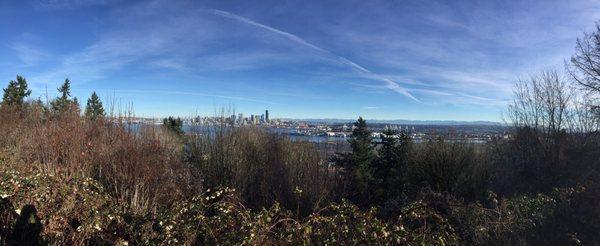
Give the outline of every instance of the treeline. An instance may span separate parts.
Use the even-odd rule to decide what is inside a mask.
[[[31,94],[25,78],[19,76],[6,87],[0,109],[0,244],[126,244],[410,244],[476,244],[495,245],[518,244],[600,244],[600,111],[597,99],[600,94],[600,28],[578,40],[575,54],[567,64],[565,73],[550,70],[517,82],[506,116],[514,131],[505,139],[498,139],[486,144],[470,144],[447,141],[443,138],[415,144],[405,132],[385,131],[375,142],[365,120],[358,118],[349,143],[351,151],[326,156],[311,143],[294,141],[253,127],[234,128],[223,126],[183,133],[181,119],[170,117],[163,120],[163,127],[141,126],[132,129],[126,114],[118,116],[106,112],[96,93],[91,95],[82,114],[76,98],[72,97],[68,78],[59,89],[59,96],[47,102],[27,99]]]
[[[41,109],[45,111],[51,110],[55,113],[59,113],[63,111],[74,111],[79,112],[80,108],[78,100],[76,97],[72,97],[70,87],[71,83],[69,79],[65,79],[64,83],[57,89],[60,95],[60,96],[50,101],[47,105],[39,98],[30,102],[25,102],[26,98],[30,96],[32,91],[28,87],[27,80],[22,76],[17,75],[15,80],[11,80],[6,88],[3,89],[3,98],[0,105],[4,106],[5,108],[18,109]],[[96,92],[93,92],[87,102],[84,113],[85,116],[94,119],[105,116],[104,108]]]

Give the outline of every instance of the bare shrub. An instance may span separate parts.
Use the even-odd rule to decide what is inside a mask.
[[[160,204],[167,205],[175,199],[183,197],[192,190],[199,190],[200,186],[195,177],[194,170],[183,162],[181,142],[175,144],[175,138],[155,127],[138,126],[138,130],[132,130],[128,124],[113,121],[109,119],[91,120],[81,117],[77,111],[67,111],[56,114],[46,114],[33,110],[25,117],[9,113],[2,113],[2,135],[8,149],[13,150],[19,164],[25,166],[33,166],[46,172],[67,177],[81,176],[96,178],[121,202],[129,205],[137,211],[142,212],[151,211]],[[38,117],[42,113],[47,117]]]
[[[433,191],[449,194],[469,200],[476,200],[482,198],[486,189],[487,173],[484,169],[482,155],[476,152],[473,145],[463,143],[449,142],[440,139],[417,146],[414,153],[415,158],[409,165],[407,170],[408,182],[415,186],[420,186],[424,185],[430,187]]]
[[[287,208],[305,212],[309,211],[323,199],[328,196],[332,180],[317,149],[312,144],[304,142],[295,142],[281,136],[269,133],[262,129],[249,127],[231,128],[218,127],[214,129],[205,129],[190,137],[190,151],[189,158],[201,169],[206,187],[232,187],[239,191],[242,198],[249,206],[255,208],[272,205],[276,200]]]

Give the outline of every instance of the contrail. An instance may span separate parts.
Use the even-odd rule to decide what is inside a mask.
[[[410,98],[418,102],[421,102],[416,98],[406,89],[402,87],[397,83],[381,75],[377,74],[362,66],[344,57],[335,54],[329,51],[312,44],[293,34],[256,22],[247,18],[228,12],[220,10],[211,9],[210,12],[216,15],[245,23],[277,34],[282,36],[297,43],[333,57],[340,63],[348,66],[364,74],[369,76],[369,78],[376,79],[385,82],[387,88]]]
[[[213,8],[212,13],[226,18],[232,19],[254,26],[270,31],[283,36],[293,41],[321,52],[327,52],[327,51],[305,41],[297,36],[290,33],[279,30],[263,24],[258,23],[244,17],[233,14],[232,13],[220,10],[214,10]]]
[[[345,64],[346,64],[361,72],[369,75],[376,79],[383,81],[386,83],[387,88],[404,95],[418,102],[420,102],[421,101],[416,98],[404,88],[402,87],[397,83],[393,81],[378,74],[374,73],[367,69],[343,57],[339,56],[337,56],[338,60]]]

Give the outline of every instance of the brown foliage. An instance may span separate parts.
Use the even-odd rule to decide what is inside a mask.
[[[115,122],[108,119],[94,120],[87,119],[74,112],[65,112],[58,114],[47,114],[33,107],[24,114],[7,108],[2,108],[0,132],[4,145],[14,152],[13,156],[20,165],[38,168],[48,173],[63,175],[67,177],[77,176],[90,177],[98,180],[121,202],[130,206],[140,212],[150,211],[160,204],[167,205],[171,201],[184,196],[191,191],[199,189],[200,185],[196,181],[193,169],[184,164],[181,157],[181,144],[174,144],[177,139],[159,129],[141,126],[136,131],[129,127],[127,122]]]
[[[194,134],[190,137],[190,159],[202,172],[206,186],[214,188],[223,187],[232,187],[239,191],[242,198],[250,207],[258,208],[279,202],[286,208],[301,211],[305,214],[313,209],[322,200],[328,197],[334,181],[322,160],[324,159],[313,144],[305,142],[295,142],[281,136],[267,133],[264,129],[242,127],[242,128],[227,129],[222,127],[214,130],[214,134],[210,135]],[[210,132],[210,130],[204,130],[201,132]]]

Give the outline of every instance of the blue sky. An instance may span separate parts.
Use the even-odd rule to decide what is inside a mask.
[[[56,87],[69,77],[75,94],[83,103],[94,90],[108,104],[132,105],[137,115],[159,117],[169,115],[189,116],[194,114],[211,115],[220,107],[233,107],[237,112],[256,113],[269,109],[273,117],[313,118],[357,118],[435,120],[501,120],[501,114],[511,97],[512,83],[519,77],[525,77],[542,69],[561,68],[573,51],[576,38],[591,30],[600,16],[600,1],[375,1],[200,1],[46,0],[18,1],[0,1],[0,81],[3,87],[18,74],[26,76],[35,97],[56,96]]]

